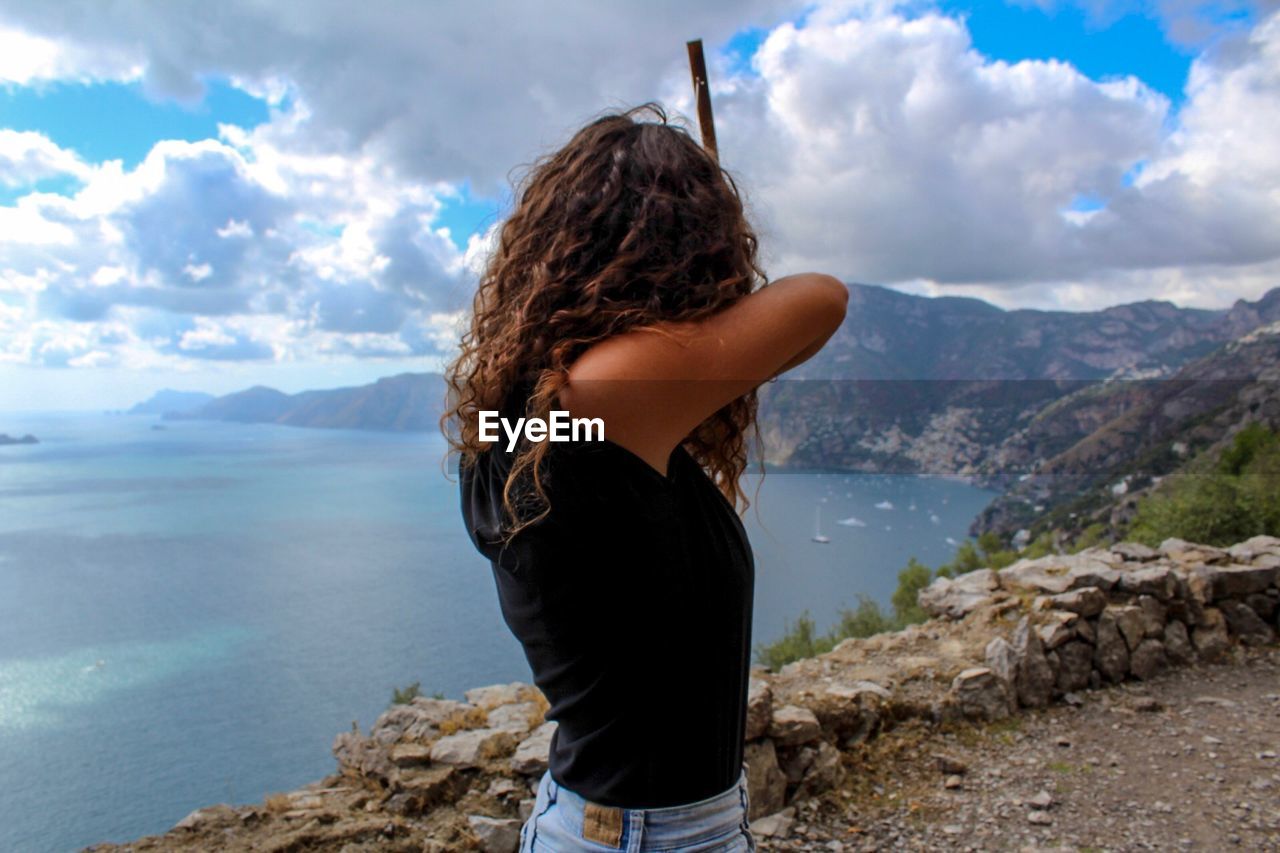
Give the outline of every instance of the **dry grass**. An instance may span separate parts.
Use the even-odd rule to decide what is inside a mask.
[[[277,792],[268,795],[264,800],[264,804],[268,812],[274,814],[279,814],[292,809],[292,799],[286,794]]]

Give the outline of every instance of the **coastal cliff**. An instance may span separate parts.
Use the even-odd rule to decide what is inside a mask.
[[[955,744],[960,732],[986,733],[1059,706],[1074,707],[1094,701],[1088,697],[1161,681],[1179,668],[1247,661],[1251,651],[1273,649],[1280,626],[1280,538],[1257,536],[1224,548],[1169,538],[1154,549],[1133,541],[1019,561],[998,571],[989,569],[937,580],[918,595],[931,620],[894,633],[844,641],[827,654],[794,662],[773,673],[757,667],[750,686],[746,748],[753,826],[763,848],[814,849],[810,842],[836,829],[815,829],[837,807],[848,832],[860,822],[860,804],[851,799],[859,777],[891,776],[895,769],[873,764],[905,746],[931,754]],[[382,713],[367,734],[355,729],[334,738],[335,773],[299,790],[275,794],[256,804],[220,804],[197,809],[164,834],[120,845],[95,845],[88,850],[422,851],[477,850],[501,853],[515,849],[521,823],[528,816],[555,724],[544,720],[547,701],[533,685],[515,683],[474,688],[460,700],[415,697]],[[1257,815],[1236,837],[1260,850],[1280,826],[1280,816]],[[1023,807],[1031,830],[1052,825],[1052,792]],[[967,767],[944,754],[937,760],[944,789],[963,789]],[[936,846],[967,842],[943,831]],[[1147,756],[1158,745],[1136,744],[1137,755]],[[1044,745],[1026,742],[1020,752],[1028,754]],[[675,704],[697,697],[672,697]]]

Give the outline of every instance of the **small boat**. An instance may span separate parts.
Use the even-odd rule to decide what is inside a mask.
[[[820,529],[821,519],[820,505],[816,507],[814,535],[811,538],[813,542],[824,544],[830,543],[830,538],[823,534]]]
[[[940,524],[940,517],[935,513],[931,512],[929,516],[930,523],[936,524]]]
[[[854,516],[852,516],[847,518],[838,520],[836,523],[842,526],[853,527],[865,527],[867,523]]]
[[[886,499],[874,504],[875,508],[885,510],[891,510],[895,507],[890,500]]]

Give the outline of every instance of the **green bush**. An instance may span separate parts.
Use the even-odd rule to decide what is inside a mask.
[[[844,639],[852,637],[862,638],[897,629],[899,625],[884,614],[878,603],[864,595],[859,595],[859,605],[852,610],[846,609],[841,612],[841,618],[830,636],[832,646]]]
[[[404,688],[397,688],[393,687],[393,695],[389,705],[402,704],[408,704],[415,698],[421,696],[420,683],[416,681]]]
[[[1127,537],[1153,546],[1169,536],[1215,545],[1227,545],[1258,534],[1280,535],[1280,436],[1260,424],[1254,423],[1241,429],[1215,461],[1198,458],[1138,502],[1134,518],[1127,531]]]
[[[817,636],[815,623],[806,611],[794,621],[787,624],[782,637],[770,644],[758,644],[755,654],[757,661],[775,670],[795,660],[818,655],[830,650],[834,645],[829,635]]]
[[[898,586],[891,598],[895,619],[900,624],[904,625],[920,622],[926,620],[926,615],[917,602],[918,592],[928,586],[933,581],[933,574],[929,567],[921,563],[912,555],[907,566],[898,573]]]

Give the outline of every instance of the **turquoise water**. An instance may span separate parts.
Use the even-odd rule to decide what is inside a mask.
[[[0,791],[0,850],[62,851],[164,831],[194,808],[218,802],[249,803],[320,778],[335,769],[329,745],[355,721],[366,731],[397,688],[419,680],[423,691],[457,697],[470,686],[529,677],[523,656],[500,618],[488,565],[471,549],[458,515],[456,489],[441,469],[443,444],[433,436],[187,421],[152,430],[155,417],[80,413],[3,413],[0,432],[36,434],[41,444],[0,447]],[[755,638],[773,639],[804,609],[825,627],[862,592],[885,603],[908,556],[939,564],[992,493],[949,479],[770,471],[746,520],[757,559]],[[830,544],[811,543],[818,507]]]

